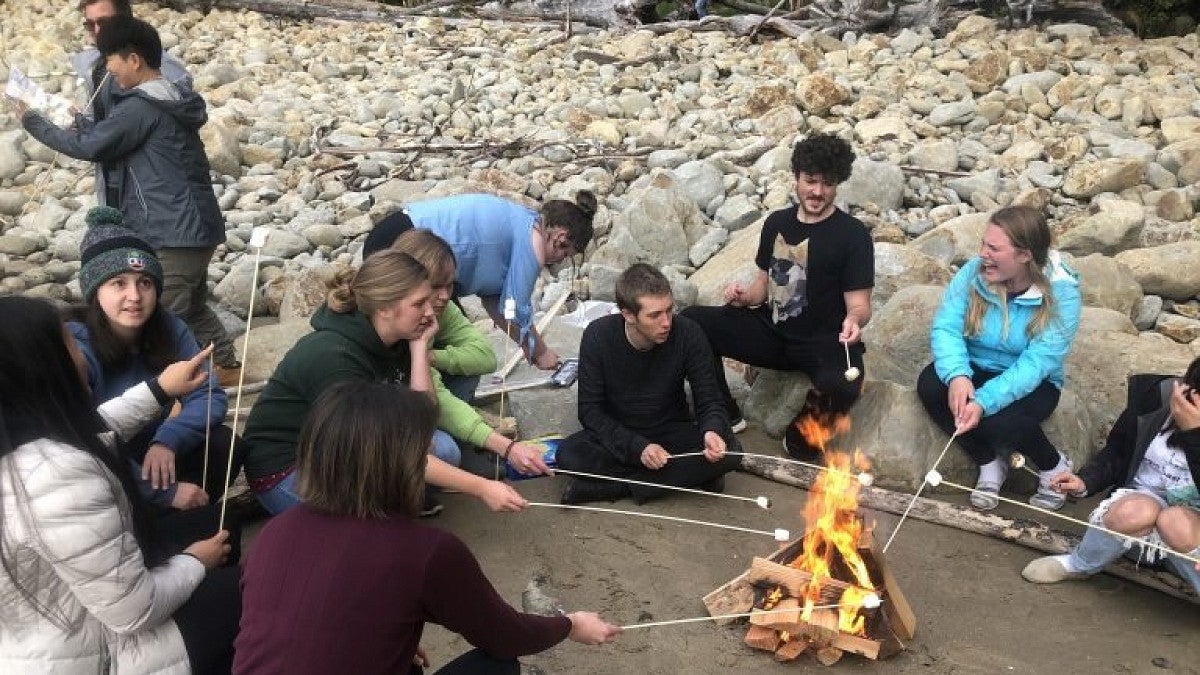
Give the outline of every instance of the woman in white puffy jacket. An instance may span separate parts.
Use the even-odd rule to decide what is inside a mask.
[[[220,568],[230,551],[228,531],[194,542],[179,552],[154,544],[158,539],[125,462],[117,454],[112,436],[126,437],[157,416],[165,400],[190,392],[208,378],[202,366],[208,350],[191,360],[171,365],[156,379],[138,385],[95,410],[79,370],[81,356],[54,309],[46,302],[20,297],[0,297],[0,520],[0,673],[73,675],[103,673],[191,673],[228,672],[237,620],[237,567]]]

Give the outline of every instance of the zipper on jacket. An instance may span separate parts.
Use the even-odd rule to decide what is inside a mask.
[[[144,216],[147,222],[149,221],[149,210],[140,185],[140,181],[137,179],[136,174],[131,167],[127,167],[128,172],[133,179],[137,195],[144,211]]]

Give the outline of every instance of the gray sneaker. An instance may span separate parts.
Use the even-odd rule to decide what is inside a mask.
[[[1022,577],[1031,583],[1044,584],[1051,584],[1063,581],[1083,579],[1091,575],[1080,572],[1075,572],[1068,570],[1065,562],[1068,556],[1064,555],[1040,557],[1032,561],[1022,570]]]
[[[1040,477],[1038,489],[1028,500],[1031,505],[1040,508],[1053,511],[1057,511],[1063,507],[1066,501],[1066,494],[1054,490],[1050,487],[1051,481],[1063,471],[1072,471],[1072,462],[1064,456],[1063,461],[1065,468],[1060,471],[1053,472],[1047,471],[1040,472]]]

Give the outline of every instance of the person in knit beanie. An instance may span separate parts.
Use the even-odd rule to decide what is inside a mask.
[[[79,275],[80,289],[85,302],[90,302],[101,284],[115,276],[128,272],[144,273],[154,280],[158,296],[162,293],[164,276],[162,266],[147,242],[132,231],[123,227],[122,215],[116,208],[100,206],[89,210],[84,218],[88,228],[81,244],[81,267]]]

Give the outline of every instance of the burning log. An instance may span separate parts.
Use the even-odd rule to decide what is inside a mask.
[[[785,589],[787,593],[795,598],[802,598],[812,581],[812,573],[787,565],[782,565],[760,557],[754,557],[746,578],[750,583],[770,584],[777,585]],[[836,603],[837,599],[849,584],[833,579],[827,579],[823,585],[820,604]]]

